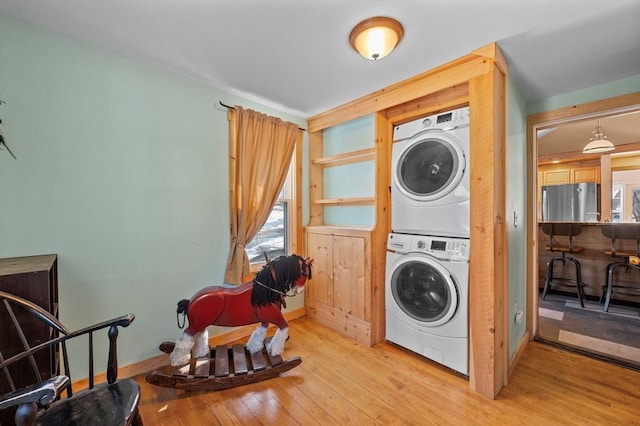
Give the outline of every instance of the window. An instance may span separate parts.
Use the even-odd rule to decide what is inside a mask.
[[[623,207],[624,197],[623,198],[624,190],[624,184],[614,184],[612,187],[612,201],[611,205],[612,213],[612,222],[620,222],[622,218]]]
[[[292,219],[291,209],[294,204],[292,198],[292,177],[294,169],[294,161],[292,160],[286,179],[280,192],[279,197],[270,214],[266,222],[250,243],[245,247],[253,270],[265,263],[265,255],[271,260],[283,255],[287,255],[291,253],[291,236],[293,235],[292,226]]]
[[[611,205],[612,213],[612,222],[640,222],[640,171],[636,168],[628,170],[614,170],[612,174],[612,201]]]

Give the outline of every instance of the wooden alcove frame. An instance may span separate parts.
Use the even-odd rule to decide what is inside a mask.
[[[312,146],[321,136],[323,129],[369,114],[376,114],[376,146],[383,145],[376,156],[376,195],[375,210],[376,222],[371,231],[371,279],[372,309],[381,312],[373,317],[371,326],[374,343],[384,339],[384,267],[386,251],[386,237],[389,231],[389,214],[390,198],[387,190],[390,164],[389,154],[393,126],[427,114],[469,104],[471,110],[470,135],[471,238],[470,263],[470,356],[469,381],[471,389],[493,400],[507,382],[509,373],[507,305],[508,275],[507,225],[505,220],[506,192],[506,96],[507,64],[496,44],[492,43],[456,60],[365,96],[308,119],[309,142]],[[311,216],[314,225],[322,225],[321,207],[313,202],[322,197],[310,182]]]

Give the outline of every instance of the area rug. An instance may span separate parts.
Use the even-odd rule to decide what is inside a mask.
[[[633,319],[640,320],[640,309],[635,309],[630,307],[610,305],[608,310],[606,313],[603,309],[603,305],[597,302],[593,302],[587,301],[584,308],[581,307],[579,301],[568,300],[564,303],[566,307],[576,309],[583,309],[597,313],[601,313],[605,315],[611,315],[624,317]]]
[[[538,333],[536,338],[587,354],[592,354],[596,357],[603,359],[609,359],[617,363],[622,362],[635,369],[640,369],[640,308],[631,306],[611,305],[608,312],[604,312],[601,304],[596,301],[585,301],[585,308],[581,307],[578,300],[574,297],[566,297],[560,294],[549,294],[545,300],[539,299],[539,310]]]

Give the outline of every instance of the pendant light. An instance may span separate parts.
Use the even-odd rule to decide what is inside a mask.
[[[349,39],[350,43],[355,50],[367,59],[373,61],[381,59],[388,55],[398,44],[402,39],[404,32],[403,26],[397,20],[387,17],[374,17],[365,20],[356,25],[351,32]]]
[[[600,120],[598,120],[596,128],[593,130],[592,135],[589,142],[583,149],[583,153],[587,154],[594,153],[601,153],[611,151],[615,149],[615,146],[609,141],[604,133],[604,131],[600,125]]]

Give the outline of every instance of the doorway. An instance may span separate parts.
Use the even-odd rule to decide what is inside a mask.
[[[619,116],[633,113],[640,116],[640,94],[637,93],[532,115],[527,120],[528,157],[530,165],[527,182],[530,194],[539,194],[534,197],[528,197],[528,226],[527,230],[530,250],[528,254],[528,287],[527,302],[528,306],[527,325],[532,338],[600,359],[640,369],[640,309],[637,303],[618,305],[614,315],[604,315],[596,297],[591,296],[586,308],[581,309],[574,294],[558,292],[547,297],[543,302],[540,297],[540,288],[544,283],[540,272],[547,266],[539,263],[539,256],[538,225],[541,219],[540,188],[543,178],[538,168],[539,163],[570,162],[578,158],[582,161],[600,161],[599,155],[593,158],[583,158],[582,147],[589,141],[590,131],[584,129],[595,128],[592,124],[599,120],[605,122]],[[609,155],[603,163],[610,168],[600,177],[602,204],[600,221],[612,221],[616,206],[611,203],[614,190]],[[617,147],[614,153],[640,151],[637,135],[634,142]],[[560,146],[558,140],[562,132],[574,134],[567,146]],[[544,145],[544,140],[555,133],[555,141],[549,145]],[[630,352],[618,353],[620,347],[631,347]],[[629,336],[633,341],[624,341]],[[584,130],[576,130],[580,125]],[[611,140],[616,142],[611,133]]]

